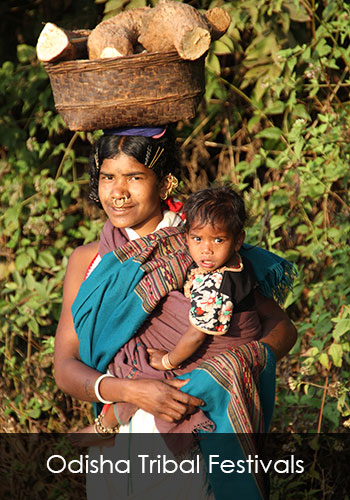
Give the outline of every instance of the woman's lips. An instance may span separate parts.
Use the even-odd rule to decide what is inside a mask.
[[[115,213],[124,213],[134,207],[132,206],[124,206],[119,208],[112,206],[110,206],[110,210]]]

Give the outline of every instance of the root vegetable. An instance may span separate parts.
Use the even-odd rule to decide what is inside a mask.
[[[134,47],[137,43],[144,14],[150,10],[149,6],[125,11],[109,19],[100,23],[91,33],[88,39],[88,44],[89,58],[94,59],[110,57],[117,57],[130,55],[134,53]]]
[[[216,7],[207,11],[204,15],[204,17],[209,27],[211,36],[211,40],[214,41],[218,39],[225,34],[231,22],[230,14],[224,10],[218,7]]]
[[[43,62],[53,62],[78,59],[87,59],[87,40],[90,30],[82,30],[70,31],[60,28],[52,23],[47,23],[44,27],[38,39],[36,50],[37,52],[38,59]]]
[[[194,60],[199,58],[208,50],[211,40],[208,25],[201,14],[194,8],[190,5],[168,0],[160,0],[157,5],[144,15],[143,17],[139,41],[146,50],[150,52],[155,52],[171,50],[176,50],[182,59]]]

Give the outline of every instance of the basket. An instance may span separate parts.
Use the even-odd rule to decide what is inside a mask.
[[[50,78],[56,108],[71,131],[84,131],[116,127],[162,125],[194,117],[205,88],[204,71],[204,56],[194,61],[182,60],[176,52],[144,53],[119,58],[91,60],[77,60],[58,63],[45,63],[44,66]]]

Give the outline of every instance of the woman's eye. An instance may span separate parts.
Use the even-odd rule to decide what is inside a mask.
[[[113,176],[111,175],[105,174],[101,174],[100,176],[100,180],[108,181],[113,179]]]

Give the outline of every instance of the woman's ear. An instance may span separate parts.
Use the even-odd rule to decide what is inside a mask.
[[[161,199],[162,200],[166,200],[168,196],[169,185],[169,181],[168,176],[166,176],[160,181],[159,190],[159,195]]]
[[[171,174],[168,174],[160,183],[160,187],[159,189],[160,193],[160,197],[162,200],[166,200],[171,194],[173,190],[177,188],[178,184],[178,181],[176,177]]]

